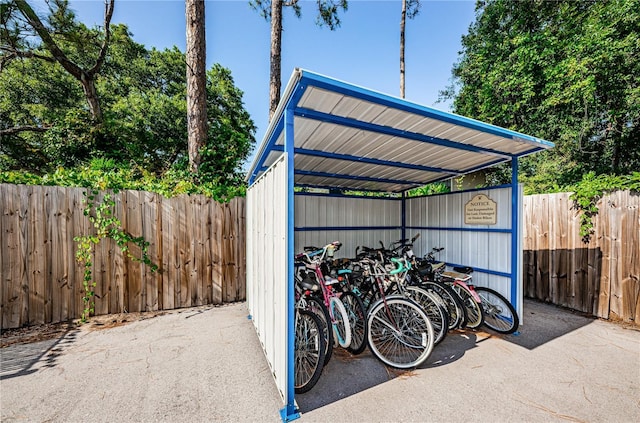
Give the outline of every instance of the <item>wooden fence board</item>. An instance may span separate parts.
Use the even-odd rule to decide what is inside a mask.
[[[46,279],[46,218],[45,199],[46,193],[42,187],[34,186],[31,189],[31,196],[30,205],[28,213],[30,225],[30,237],[34,244],[30,246],[31,256],[31,260],[29,267],[31,282],[29,289],[30,302],[29,307],[29,314],[34,318],[29,321],[36,323],[46,323],[51,322],[46,320],[46,309],[47,303],[45,277]]]
[[[158,204],[159,196],[148,192],[140,192],[140,205],[142,209],[142,218],[141,222],[142,226],[142,231],[141,235],[149,244],[147,248],[147,253],[154,265],[158,265],[159,248],[157,244],[158,238],[156,234],[159,222],[159,209]],[[142,310],[147,311],[158,310],[158,301],[160,284],[159,286],[158,272],[152,272],[150,267],[145,265],[141,265],[142,279]]]
[[[610,268],[611,291],[610,298],[611,309],[610,313],[614,313],[616,317],[622,318],[622,290],[621,281],[623,273],[622,268],[624,259],[622,256],[622,209],[618,192],[604,198],[600,205],[601,208],[606,208],[610,217],[611,246],[612,256],[618,258]]]
[[[222,241],[223,243],[222,235],[223,205],[216,203],[213,206],[214,212],[213,214],[214,218],[212,244],[213,262],[213,273],[212,277],[213,281],[213,304],[219,304],[223,302],[223,278]]]
[[[3,292],[2,316],[2,323],[4,327],[16,327],[20,322],[21,308],[23,299],[20,290],[22,279],[20,272],[21,267],[17,267],[12,263],[16,262],[20,263],[20,252],[19,229],[20,225],[19,196],[16,188],[12,186],[7,186],[3,188],[2,196],[3,200],[2,215],[3,241],[1,245],[3,249],[2,254],[4,258],[2,272],[2,286],[0,288]]]
[[[176,308],[175,300],[174,287],[176,280],[176,269],[175,265],[176,261],[175,255],[179,248],[163,248],[162,253],[162,264],[160,270],[162,276],[163,286],[162,291],[163,305],[164,309],[171,309]],[[177,240],[174,229],[175,223],[173,205],[172,199],[164,199],[161,204],[162,208],[162,246],[177,245]]]

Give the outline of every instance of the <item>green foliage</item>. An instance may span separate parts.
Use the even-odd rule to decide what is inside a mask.
[[[598,213],[597,202],[604,194],[620,190],[630,190],[640,194],[640,172],[634,172],[629,175],[597,175],[593,172],[588,172],[579,183],[570,188],[573,192],[570,198],[574,201],[574,207],[582,211],[580,234],[583,238],[583,242],[588,243],[590,237],[593,233],[593,225],[592,218]]]
[[[341,26],[341,22],[338,13],[340,8],[345,12],[348,8],[348,0],[317,0],[317,11],[316,24],[319,26],[328,26],[332,31]],[[258,11],[263,18],[270,20],[271,16],[272,0],[249,0],[249,4],[254,10]],[[301,6],[298,0],[293,1],[273,0],[280,2],[282,6],[291,7],[296,17],[301,18]]]
[[[640,0],[592,1],[487,0],[477,2],[476,20],[462,40],[463,48],[459,61],[453,68],[454,84],[441,94],[443,98],[454,99],[454,108],[457,113],[550,140],[556,144],[556,148],[521,160],[521,178],[528,193],[554,191],[578,182],[585,173],[624,175],[640,168],[640,32]],[[491,171],[504,184],[504,172]]]
[[[59,64],[31,57],[3,61],[0,80],[0,171],[25,171],[52,178],[61,166],[68,172],[82,172],[92,158],[102,158],[133,169],[140,174],[146,172],[156,175],[157,181],[174,180],[177,174],[184,175],[183,161],[187,159],[186,89],[185,54],[177,49],[149,50],[134,41],[125,24],[111,25],[111,42],[99,76],[95,83],[102,110],[103,122],[96,126],[88,112],[82,88]],[[243,104],[243,93],[235,85],[230,71],[216,63],[207,73],[207,89],[209,136],[202,154],[204,173],[197,176],[187,175],[192,184],[204,183],[210,186],[226,185],[239,187],[242,183],[240,175],[243,162],[247,159],[254,143],[255,126]],[[53,28],[59,29],[51,34],[68,57],[80,64],[92,57],[102,41],[102,31],[79,24],[69,11],[61,12],[58,7],[66,2],[56,2],[50,9],[48,23]],[[46,52],[36,44],[34,52],[46,56]],[[183,189],[188,192],[199,191],[197,187],[189,186]],[[206,187],[205,191],[220,190]]]
[[[235,197],[245,195],[245,186],[239,181],[235,184],[229,184],[227,180],[221,181],[210,179],[206,181],[198,181],[189,173],[185,162],[181,170],[178,165],[158,177],[152,173],[131,163],[118,163],[112,159],[94,159],[86,165],[69,168],[60,167],[51,173],[40,175],[28,172],[14,171],[0,171],[0,183],[58,186],[83,187],[101,190],[113,189],[118,190],[141,190],[157,193],[167,197],[172,197],[184,194],[198,194],[210,197],[220,202],[226,202]]]
[[[96,189],[84,193],[85,208],[83,213],[93,225],[97,234],[80,236],[73,238],[78,244],[76,255],[77,260],[84,268],[83,284],[84,288],[83,302],[84,306],[81,318],[81,322],[86,322],[90,315],[95,312],[95,291],[96,283],[92,277],[92,256],[94,247],[103,239],[108,238],[114,240],[125,256],[134,261],[144,263],[154,272],[158,270],[158,266],[154,264],[148,255],[149,242],[145,241],[143,237],[134,237],[122,229],[120,220],[115,217],[115,202],[109,193],[105,194],[99,202],[99,193]],[[131,253],[130,244],[138,246],[141,252],[141,257],[136,257]]]
[[[420,187],[407,191],[407,196],[411,197],[422,196],[426,196],[430,195],[446,193],[450,192],[449,187],[445,184],[441,182],[436,182]]]

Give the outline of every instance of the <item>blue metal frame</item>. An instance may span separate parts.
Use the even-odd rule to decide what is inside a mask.
[[[251,186],[262,169],[262,167],[268,156],[272,150],[280,150],[274,148],[277,140],[280,134],[284,128],[284,115],[280,116],[272,134],[266,146],[262,151],[258,160],[252,168],[251,171],[248,182],[248,186]]]
[[[394,197],[372,196],[368,196],[345,194],[325,193],[303,192],[295,192],[295,196],[310,196],[325,197],[342,198],[365,199],[371,199],[399,201],[403,201],[401,197]]]
[[[287,307],[287,355],[286,359],[287,371],[287,397],[288,401],[280,412],[283,421],[286,422],[299,418],[300,414],[295,405],[295,378],[294,380],[295,364],[295,314],[294,265],[293,258],[295,254],[294,247],[294,218],[295,214],[294,203],[294,185],[295,181],[294,170],[294,119],[292,110],[287,106],[284,115],[285,149],[287,168],[287,299],[286,303]]]
[[[402,193],[401,214],[401,239],[407,239],[406,236],[406,192]]]
[[[492,190],[505,188],[509,188],[513,185],[509,184],[499,185],[490,187],[478,188],[469,189],[462,191],[449,192],[443,193],[439,193],[427,195],[412,196],[411,199],[428,197],[441,196],[455,194],[472,192],[479,191]]]
[[[325,227],[295,227],[295,232],[302,232],[325,231],[351,231],[374,230],[395,230],[402,229],[402,226],[329,226]]]
[[[511,278],[512,274],[509,272],[504,272],[487,269],[476,267],[474,266],[472,271],[476,272],[499,276],[505,277],[507,278]],[[465,267],[466,265],[459,264],[455,263],[446,262],[446,265],[453,267]]]
[[[471,232],[510,233],[512,232],[511,229],[491,228],[481,228],[459,227],[440,227],[418,226],[410,226],[406,229],[419,230],[433,230],[452,231]]]
[[[426,182],[420,181],[414,181],[400,180],[388,178],[382,178],[365,176],[361,176],[344,174],[323,172],[299,170],[295,170],[296,175],[321,177],[352,180],[376,182],[392,184],[409,185],[413,185],[413,187],[421,186],[426,184]]]
[[[327,152],[316,150],[300,148],[296,148],[294,153],[309,156],[326,158],[353,162],[370,164],[424,171],[438,173],[445,173],[449,174],[449,177],[461,174],[458,170],[447,169],[417,164],[413,164],[402,162],[393,161],[371,158],[356,156],[345,154]]]
[[[326,122],[355,129],[388,135],[441,146],[469,152],[494,155],[499,157],[503,157],[503,161],[512,156],[501,151],[461,143],[441,138],[433,137],[418,133],[406,131],[387,126],[370,123],[344,117],[328,114],[309,109],[301,108],[297,108],[295,114],[300,117]]]
[[[517,271],[518,267],[517,265],[518,261],[519,221],[518,217],[519,211],[518,166],[518,161],[517,157],[514,157],[511,164],[512,168],[512,189],[511,194],[512,198],[511,211],[511,287],[510,293],[511,295],[511,303],[516,307],[515,299],[517,298],[517,284],[518,278]]]

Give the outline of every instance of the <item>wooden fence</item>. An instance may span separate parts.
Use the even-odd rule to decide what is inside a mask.
[[[588,243],[584,243],[580,235],[580,220],[578,211],[574,209],[568,193],[525,196],[523,206],[524,292],[526,296],[564,306],[604,318],[640,324],[640,195],[626,191],[619,191],[603,197],[598,203],[599,213],[593,219],[595,232]]]
[[[96,284],[96,314],[160,310],[245,300],[245,201],[240,197],[224,205],[202,196],[184,196],[168,199],[148,192],[123,191],[115,195],[115,213],[127,231],[150,242],[149,253],[152,261],[160,266],[160,272],[152,273],[148,266],[125,259],[116,244],[108,240],[100,243],[93,257],[93,273]],[[617,319],[640,324],[640,196],[627,192],[618,192],[600,199],[600,211],[594,219],[595,233],[586,245],[579,234],[580,220],[567,193],[526,196],[523,203],[524,291],[527,296],[606,318]],[[83,310],[83,270],[75,261],[76,243],[72,238],[95,232],[83,211],[84,189],[0,184],[0,328],[6,329],[78,318]]]
[[[93,259],[93,275],[96,282],[96,315],[115,313],[161,310],[245,300],[245,199],[237,198],[226,204],[220,204],[203,196],[182,196],[168,199],[156,194],[138,191],[122,191],[114,196],[116,217],[121,220],[124,229],[134,236],[142,236],[150,243],[148,252],[152,261],[160,267],[160,271],[153,273],[148,266],[126,259],[112,240],[103,240],[96,249]],[[0,184],[0,327],[4,329],[66,320],[80,317],[83,307],[83,270],[75,260],[76,244],[74,237],[96,232],[84,214],[84,189]],[[140,250],[132,247],[132,254],[139,256]]]

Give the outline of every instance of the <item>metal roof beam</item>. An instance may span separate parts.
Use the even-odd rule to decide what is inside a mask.
[[[295,187],[300,188],[307,188],[329,190],[334,189],[342,191],[350,191],[367,192],[381,194],[387,194],[399,193],[400,191],[395,192],[386,190],[377,190],[357,188],[347,187],[326,186],[322,185],[304,184],[297,184],[296,182]],[[396,198],[394,197],[387,197],[381,196],[383,197],[369,197],[372,198]],[[366,196],[363,196],[364,199]]]
[[[333,173],[310,171],[300,170],[296,169],[294,173],[297,175],[321,177],[343,179],[374,182],[383,183],[406,185],[421,186],[426,184],[426,182],[401,180],[395,179],[371,177],[365,176]]]
[[[513,155],[500,151],[466,144],[413,132],[406,131],[382,125],[366,122],[344,117],[321,112],[305,108],[298,107],[294,110],[294,114],[299,117],[330,123],[337,125],[349,127],[370,132],[379,133],[391,136],[438,145],[455,149],[473,152],[483,154],[487,154],[510,159]]]
[[[300,148],[296,148],[293,153],[298,154],[333,159],[378,165],[424,171],[428,172],[443,173],[454,175],[462,174],[462,172],[457,170],[420,165],[379,159],[356,156],[345,154],[333,153],[324,151],[307,149]]]

